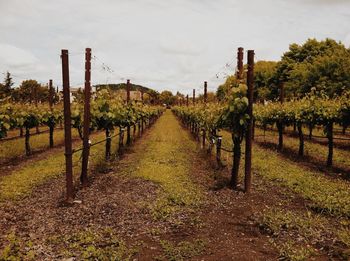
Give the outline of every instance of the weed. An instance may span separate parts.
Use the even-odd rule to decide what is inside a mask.
[[[203,254],[205,250],[206,244],[203,240],[198,239],[192,242],[187,241],[183,241],[179,243],[176,245],[172,243],[169,241],[164,240],[160,241],[162,247],[164,252],[163,260],[165,259],[171,261],[178,261],[187,260],[193,257]]]
[[[7,239],[8,243],[0,253],[0,260],[2,261],[9,260],[13,261],[28,260],[35,260],[35,255],[33,250],[33,246],[31,241],[24,242],[13,233],[12,233],[8,235],[7,234]]]
[[[113,230],[109,228],[107,228],[100,231],[96,231],[91,229],[79,232],[69,236],[51,238],[47,243],[53,244],[61,249],[61,255],[62,255],[68,258],[75,257],[79,259],[90,260],[121,260],[125,261],[129,260],[138,252],[137,247],[128,248],[123,240],[119,239],[115,234]]]

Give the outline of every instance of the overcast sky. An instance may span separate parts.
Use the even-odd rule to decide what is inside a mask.
[[[209,90],[215,90],[218,85],[224,81],[225,75],[233,72],[235,68],[236,47],[243,46],[245,50],[254,49],[256,54],[256,60],[278,60],[292,42],[301,43],[310,38],[322,39],[329,37],[350,45],[350,0],[249,0],[245,1],[231,0],[97,0],[93,1],[87,0],[0,0],[0,73],[11,71],[17,86],[24,79],[35,79],[43,83],[53,78],[55,85],[61,86],[61,66],[60,55],[61,49],[69,49],[71,86],[82,85],[84,80],[84,49],[91,46],[93,56],[97,57],[92,64],[92,83],[115,83],[124,81],[129,77],[133,83],[145,85],[160,91],[166,89],[176,92],[190,93],[193,88],[202,91],[203,81],[208,80]],[[106,66],[112,70],[105,70]]]

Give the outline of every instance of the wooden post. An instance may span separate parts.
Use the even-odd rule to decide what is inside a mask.
[[[303,123],[299,122],[298,121],[297,126],[299,141],[299,145],[298,156],[304,156],[304,136],[302,128],[302,124]]]
[[[119,141],[118,150],[118,154],[121,155],[123,154],[124,138],[124,128],[120,127],[119,130]]]
[[[55,122],[50,122],[49,127],[49,144],[50,148],[53,148],[54,146],[54,139],[53,135],[55,126]],[[52,85],[52,81],[50,78],[48,87],[49,89],[49,104],[50,110],[52,113],[53,109],[53,99],[54,91]]]
[[[248,104],[248,114],[250,118],[249,117],[248,124],[246,134],[245,161],[245,192],[249,194],[251,187],[251,171],[252,149],[252,138],[253,116],[253,99],[254,77],[254,50],[248,50],[248,65],[247,82],[248,90],[247,94],[249,103]]]
[[[238,48],[237,57],[237,70],[236,77],[238,80],[242,80],[243,78],[243,73],[244,75],[243,68],[244,70],[243,63],[243,54],[244,56],[243,51],[245,50],[241,47]]]
[[[131,88],[130,84],[130,80],[128,78],[126,87],[127,95],[127,104],[131,103],[130,102],[130,88]],[[130,125],[128,125],[127,128],[127,139],[126,144],[129,145],[131,144],[131,132]]]
[[[221,160],[221,150],[222,136],[218,136],[217,138],[216,147],[216,160],[219,167],[223,166],[222,165]]]
[[[186,98],[186,105],[188,108],[189,104],[189,95],[187,95]]]
[[[88,182],[88,163],[90,147],[89,141],[90,127],[90,110],[91,88],[91,49],[86,47],[85,56],[85,75],[84,98],[84,105],[83,140],[83,144],[82,163],[82,167],[80,179],[83,186],[87,186]]]
[[[50,109],[51,111],[53,106],[54,90],[52,84],[52,79],[50,79],[49,82],[49,103]]]
[[[231,171],[231,185],[233,189],[236,189],[238,185],[239,178],[239,174],[241,155],[241,140],[239,136],[234,134],[235,133],[231,133],[231,135],[233,143],[233,163]],[[236,77],[239,83],[241,83],[243,78],[243,49],[241,46],[239,49],[238,47],[237,58],[237,67],[238,69]]]
[[[35,107],[38,107],[38,94],[37,85],[35,85],[34,88],[34,99]],[[40,131],[39,129],[39,125],[36,125],[36,132],[38,135]]]
[[[70,92],[69,73],[69,69],[68,50],[61,50],[62,68],[63,89],[64,107],[64,113],[65,147],[65,151],[66,173],[66,198],[67,202],[72,202],[73,198],[73,182],[72,153],[72,149],[71,126],[71,120],[70,97]]]
[[[204,85],[204,103],[207,103],[207,83],[205,80]],[[206,141],[205,143],[206,139],[205,141],[206,137],[206,132],[205,128],[203,128],[203,132],[202,145],[203,149],[205,149],[205,145]]]
[[[333,122],[331,122],[327,124],[326,128],[327,132],[328,146],[327,166],[327,167],[331,167],[333,164],[333,153],[334,143],[333,126]]]
[[[193,89],[193,105],[195,105],[195,89]]]

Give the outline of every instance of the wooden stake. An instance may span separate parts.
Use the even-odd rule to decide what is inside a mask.
[[[70,97],[70,92],[69,73],[69,69],[68,50],[61,50],[62,68],[63,89],[64,107],[64,119],[65,141],[65,150],[66,172],[66,199],[70,204],[73,200],[73,179],[72,156],[72,149],[71,126],[71,120]]]
[[[254,77],[254,50],[249,50],[248,53],[248,69],[247,78],[248,94],[247,92],[248,100],[248,114],[250,118],[249,117],[248,124],[246,134],[245,161],[245,193],[249,193],[251,189],[251,172],[252,150],[252,138],[253,116],[253,99]]]
[[[82,167],[80,179],[83,186],[88,186],[88,162],[90,147],[89,141],[90,127],[90,110],[91,88],[91,49],[86,47],[85,56],[85,75],[84,98],[84,109],[83,142],[82,165]]]

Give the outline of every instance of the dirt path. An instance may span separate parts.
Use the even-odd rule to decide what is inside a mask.
[[[258,186],[266,188],[266,184],[256,184],[257,188],[255,193],[248,197],[240,192],[234,192],[226,187],[226,172],[215,170],[207,156],[202,154],[196,143],[186,130],[182,128],[171,112],[167,111],[140,141],[136,142],[122,160],[109,164],[109,172],[96,175],[90,187],[80,191],[77,196],[78,203],[68,207],[61,204],[64,180],[60,178],[49,182],[35,189],[31,196],[17,202],[6,202],[0,205],[0,249],[6,249],[5,254],[20,257],[21,259],[54,260],[65,258],[92,259],[114,258],[119,260],[277,260],[277,253],[270,244],[268,236],[261,234],[253,216],[267,206],[276,199],[268,195],[264,196]],[[276,197],[284,197],[276,192]]]

